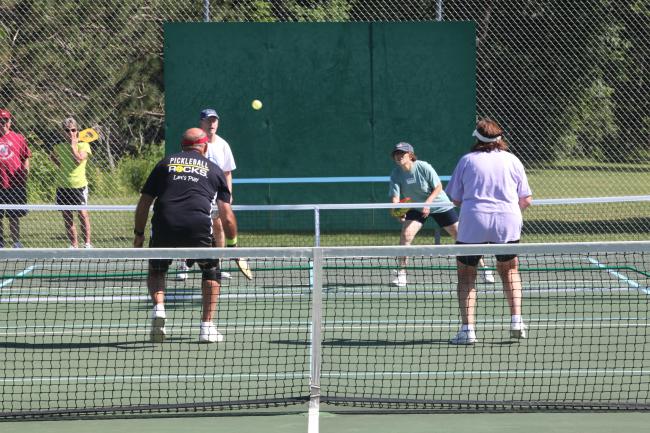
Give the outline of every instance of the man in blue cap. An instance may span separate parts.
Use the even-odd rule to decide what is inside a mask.
[[[219,116],[215,109],[211,108],[206,108],[200,112],[200,123],[199,127],[205,132],[208,138],[208,145],[206,157],[216,164],[223,171],[228,187],[232,195],[232,172],[236,167],[235,161],[230,147],[226,140],[217,135],[219,123]],[[211,214],[213,225],[213,233],[216,247],[225,247],[225,235],[221,219],[219,217],[219,211],[216,207]],[[181,272],[176,277],[180,280],[185,280],[188,276],[187,271],[189,270],[183,261],[180,268]],[[231,279],[230,273],[222,270],[221,275],[223,279]]]

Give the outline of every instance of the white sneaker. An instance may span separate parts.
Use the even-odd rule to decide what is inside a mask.
[[[19,241],[13,244],[13,248],[18,248],[16,249],[23,248],[23,244]]]
[[[220,342],[224,341],[224,336],[219,332],[215,326],[212,323],[208,326],[201,325],[199,339],[199,343],[213,343]]]
[[[528,326],[522,321],[523,322],[511,323],[510,328],[510,334],[511,338],[520,339],[526,339],[527,337],[527,330]]]
[[[392,281],[391,279],[390,285],[396,287],[406,287],[407,283],[406,271],[404,270],[393,270],[393,275],[394,273],[395,277]]]
[[[483,269],[481,270],[480,271],[480,276],[483,282],[488,283],[495,283],[495,280],[493,270]]]
[[[455,345],[472,345],[478,341],[476,334],[474,330],[460,330],[455,337],[453,337],[448,343]]]
[[[189,276],[188,273],[190,269],[185,262],[184,260],[178,268],[180,272],[176,274],[176,280],[180,281],[184,281],[187,280],[188,276]]]
[[[84,246],[84,248],[89,249],[90,249],[94,248],[91,243],[85,243]]]
[[[167,334],[165,326],[166,320],[166,312],[163,310],[158,310],[154,308],[152,312],[152,321],[151,325],[150,338],[152,342],[159,343],[164,341]]]
[[[232,279],[232,275],[228,272],[224,271],[221,271],[221,278],[224,279]]]

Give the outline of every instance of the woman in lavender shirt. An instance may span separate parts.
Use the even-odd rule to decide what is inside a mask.
[[[457,244],[506,243],[519,243],[522,226],[522,211],[532,203],[532,196],[523,165],[517,157],[507,151],[509,145],[503,138],[503,129],[494,121],[488,119],[479,121],[473,134],[477,140],[471,151],[460,159],[447,186],[446,192],[453,202],[461,207]],[[462,325],[460,331],[449,343],[456,344],[474,344],[477,340],[475,329],[476,285],[477,265],[482,256],[457,256],[457,289]],[[522,288],[517,255],[496,255],[497,271],[501,278],[511,313],[510,333],[513,338],[526,338],[526,326],[521,316]]]

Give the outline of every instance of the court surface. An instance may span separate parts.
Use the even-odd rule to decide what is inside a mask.
[[[481,433],[609,433],[619,431],[629,433],[646,433],[650,424],[650,413],[543,413],[487,414],[379,415],[345,415],[321,414],[320,425],[322,433],[460,433],[464,432]],[[170,433],[181,432],[204,433],[307,433],[307,418],[303,415],[279,415],[281,416],[167,418],[126,420],[122,419],[66,421],[20,422],[4,423],[0,425],[2,433],[35,433],[39,432],[58,433],[130,433],[134,431],[141,433]]]
[[[648,263],[612,256],[549,257],[522,258],[526,315],[531,338],[521,341],[510,339],[508,307],[499,285],[479,283],[479,343],[473,346],[452,346],[447,343],[458,327],[454,261],[449,257],[416,258],[410,262],[408,287],[389,287],[393,263],[386,258],[329,259],[325,265],[322,307],[321,395],[336,410],[368,408],[387,410],[403,407],[452,409],[475,404],[478,410],[530,407],[532,401],[554,409],[591,407],[599,410],[615,404],[647,404],[650,387],[650,362],[648,342]],[[145,287],[145,263],[122,260],[29,262],[5,264],[0,281],[0,341],[3,376],[0,380],[3,412],[122,408],[130,410],[152,405],[171,411],[176,404],[204,408],[216,406],[272,407],[272,412],[285,413],[282,401],[296,402],[289,410],[301,410],[308,396],[311,359],[312,270],[308,261],[299,259],[251,260],[257,276],[252,283],[235,274],[233,280],[224,282],[218,308],[218,327],[227,336],[224,344],[200,345],[197,340],[200,307],[199,272],[186,281],[169,281],[168,300],[169,338],[163,345],[148,342],[149,302]],[[233,422],[239,417],[213,417],[220,422]],[[355,418],[348,415],[332,415],[331,420]],[[324,413],[323,429],[330,418]]]

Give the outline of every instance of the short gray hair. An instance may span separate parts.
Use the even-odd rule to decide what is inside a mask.
[[[65,129],[72,129],[70,128],[78,129],[76,120],[72,117],[68,117],[62,121],[62,127]]]

